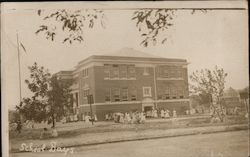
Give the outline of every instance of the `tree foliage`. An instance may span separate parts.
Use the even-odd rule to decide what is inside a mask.
[[[30,72],[30,78],[29,80],[25,80],[25,82],[28,86],[29,90],[34,94],[31,98],[24,98],[19,106],[16,106],[16,108],[20,113],[24,115],[26,119],[30,120],[34,120],[40,122],[46,118],[48,113],[48,101],[47,97],[49,85],[50,74],[47,69],[41,66],[40,68],[37,64],[38,63],[34,63],[33,65],[28,67],[28,68]]]
[[[49,83],[51,74],[49,72],[47,68],[46,70],[43,66],[39,67],[35,61],[34,65],[28,67],[28,68],[30,72],[30,80],[27,80],[26,78],[25,82],[30,90],[30,91],[34,93],[34,98],[39,98],[37,97],[43,98],[47,96],[47,92],[49,87]]]
[[[223,68],[218,68],[216,65],[214,70],[212,70],[206,69],[198,71],[193,72],[190,78],[193,83],[191,86],[191,90],[192,89],[194,93],[210,96],[211,96],[210,101],[211,99],[211,106],[212,106],[214,110],[214,114],[220,118],[222,121],[223,117],[222,104],[223,103],[221,98],[222,98],[224,91],[226,78],[227,76],[227,72],[226,74]]]
[[[91,29],[99,23],[105,29],[105,18],[106,18],[104,10],[98,9],[86,9],[74,10],[60,9],[50,13],[48,13],[39,9],[36,13],[43,19],[43,24],[41,24],[36,32],[37,35],[43,32],[47,39],[54,41],[56,36],[63,35],[62,43],[67,42],[71,44],[74,42],[80,42],[80,43],[84,41],[84,30]],[[137,28],[141,35],[142,39],[141,43],[144,47],[148,47],[150,45],[155,45],[158,43],[162,44],[166,43],[168,38],[166,32],[170,27],[174,25],[173,21],[176,17],[175,15],[178,9],[166,8],[154,8],[150,9],[145,8],[141,9],[136,9],[132,12],[132,16],[131,20],[135,22]],[[191,9],[191,15],[195,14],[197,11],[201,11],[202,13],[206,13],[208,9]]]
[[[163,9],[141,9],[134,11],[133,15],[132,20],[136,22],[136,26],[141,34],[142,39],[141,43],[144,47],[148,47],[150,45],[148,44],[155,45],[158,43],[163,44],[167,42],[168,37],[166,33],[169,28],[174,25],[174,20],[177,16],[176,15],[178,9],[167,9],[161,8]],[[191,9],[191,13],[192,15],[199,11],[203,13],[207,13],[207,9]]]
[[[63,35],[63,39],[62,41],[63,43],[67,42],[71,44],[76,41],[79,42],[83,42],[84,40],[83,35],[84,37],[84,29],[88,29],[88,28],[92,29],[97,24],[95,23],[100,23],[104,29],[105,25],[104,18],[105,20],[104,11],[95,9],[91,10],[87,9],[79,10],[72,11],[64,9],[60,9],[50,13],[45,13],[41,10],[38,10],[38,15],[42,18],[43,22],[43,24],[39,26],[38,30],[34,33],[38,34],[42,32],[44,32],[46,38],[51,40],[54,41],[56,36],[58,36],[58,34],[63,34],[60,30],[67,33]],[[46,14],[48,15],[43,15]]]
[[[19,112],[21,114],[28,120],[33,120],[37,122],[46,121],[50,119],[53,119],[53,127],[54,125],[54,121],[56,117],[55,116],[59,117],[63,115],[64,115],[65,111],[66,108],[67,109],[69,94],[70,96],[70,82],[62,83],[59,82],[55,76],[51,77],[51,75],[48,70],[49,69],[45,69],[43,66],[39,66],[37,65],[39,64],[35,63],[33,65],[28,67],[28,68],[30,72],[30,79],[25,81],[28,87],[33,94],[31,97],[25,98],[22,101],[20,105],[16,106],[16,108]]]
[[[52,105],[50,106],[51,110],[50,114],[52,117],[55,112],[56,114],[57,117],[65,116],[66,112],[66,111],[70,109],[70,105],[69,101],[70,97],[70,93],[71,91],[69,87],[70,87],[71,83],[70,81],[59,81],[56,76],[53,76],[51,79],[50,86],[51,84],[51,90],[49,90],[48,95],[49,99],[49,103]]]
[[[192,73],[192,74],[190,77],[191,81],[192,81],[196,84],[192,86],[191,86],[194,91],[200,94],[203,93],[211,94],[214,98],[217,98],[213,101],[219,102],[219,98],[221,98],[223,94],[225,86],[225,78],[227,77],[227,73],[225,73],[223,68],[219,69],[216,65],[214,70],[212,70],[206,69],[198,71],[198,70]]]
[[[141,44],[146,47],[151,43],[156,46],[157,40],[159,43],[159,39],[162,44],[163,44],[167,41],[167,37],[165,36],[164,35],[161,40],[159,37],[159,34],[163,32],[173,25],[173,21],[176,10],[172,9],[142,9],[134,12],[133,15],[132,20],[136,21],[136,26],[141,34],[141,35],[143,38]]]

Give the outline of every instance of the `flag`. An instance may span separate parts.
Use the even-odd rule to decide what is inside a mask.
[[[20,42],[20,44],[25,53],[26,53],[26,50],[23,44]]]

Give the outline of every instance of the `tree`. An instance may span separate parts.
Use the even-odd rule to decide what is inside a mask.
[[[218,117],[219,117],[220,120],[223,121],[225,115],[223,111],[222,103],[222,97],[224,92],[225,84],[225,80],[227,76],[227,73],[224,72],[223,68],[218,68],[216,65],[214,70],[212,70],[206,69],[198,71],[193,72],[190,78],[193,83],[191,86],[192,91],[198,94],[203,94],[210,95],[211,97],[211,106],[213,110],[213,116]]]
[[[70,90],[69,88],[70,84],[69,82],[65,83],[60,83],[55,76],[51,77],[51,75],[48,70],[43,67],[44,66],[39,67],[36,62],[32,66],[28,67],[30,71],[30,80],[25,80],[26,84],[28,85],[28,87],[33,94],[34,95],[29,98],[24,98],[19,106],[16,106],[16,109],[28,120],[33,120],[37,122],[46,121],[46,120],[51,121],[53,125],[52,127],[55,127],[55,119],[62,116],[67,108],[69,96],[70,94]]]
[[[51,118],[52,116],[52,123],[53,121],[52,127],[55,127],[55,120],[58,116],[59,117],[65,116],[66,113],[65,112],[70,109],[70,108],[68,100],[70,99],[70,91],[71,91],[69,87],[70,87],[71,83],[70,81],[59,81],[56,76],[53,76],[51,79],[50,86],[51,84],[51,88],[48,93],[49,100],[50,106],[50,112],[49,114]]]
[[[40,122],[44,120],[47,120],[48,108],[48,99],[47,97],[49,85],[50,74],[47,69],[46,70],[43,66],[39,67],[36,62],[33,65],[28,67],[28,68],[30,72],[30,80],[25,80],[25,82],[28,86],[28,87],[33,94],[34,95],[30,98],[24,98],[19,106],[16,106],[16,109],[22,114],[23,114],[26,119],[30,120],[34,120],[38,122]]]
[[[205,93],[201,93],[197,94],[195,93],[192,95],[190,95],[190,99],[194,100],[198,105],[201,105],[205,107],[209,107],[210,104],[212,99],[210,94]]]
[[[51,39],[53,42],[55,38],[59,34],[63,36],[62,42],[64,43],[67,42],[71,44],[74,42],[80,42],[80,43],[84,41],[84,30],[93,28],[99,23],[103,29],[105,26],[106,17],[103,9],[81,9],[75,10],[59,9],[50,13],[46,13],[46,11],[39,9],[36,13],[43,19],[43,23],[35,33],[39,34],[43,31],[47,39]],[[152,45],[156,45],[158,41],[162,44],[166,43],[167,39],[167,35],[164,35],[164,32],[169,29],[169,27],[173,26],[173,21],[176,16],[175,15],[178,9],[168,8],[155,8],[150,9],[145,8],[141,9],[133,9],[131,20],[135,22],[136,26],[141,34],[142,40],[141,44],[145,47]],[[192,16],[196,11],[201,11],[202,13],[206,13],[208,9],[186,9],[191,11]]]
[[[245,105],[247,113],[249,113],[249,87],[250,86],[246,87],[243,89],[239,91],[240,99],[242,99]]]

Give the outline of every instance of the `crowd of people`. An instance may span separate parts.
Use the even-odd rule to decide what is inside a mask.
[[[152,109],[154,110],[150,110],[145,112],[134,111],[136,112],[127,112],[123,113],[119,112],[113,113],[109,113],[105,114],[105,120],[108,121],[112,121],[112,120],[117,123],[144,123],[147,117],[148,118],[175,118],[177,117],[177,113],[176,110],[173,110],[171,114],[170,111],[166,109]]]
[[[138,123],[144,123],[146,119],[145,114],[145,112],[141,112],[135,111],[137,112],[132,112],[128,113],[128,112],[123,113],[117,112],[118,113],[113,113],[105,114],[105,120],[107,121],[114,120],[114,122],[119,123],[129,123],[133,124]]]
[[[62,117],[61,122],[63,123],[72,122],[83,121],[87,123],[91,122],[92,121],[98,121],[97,116],[95,113],[92,118],[90,115],[91,114],[83,114],[82,113],[81,118],[79,114],[73,114],[71,115]]]
[[[146,117],[153,118],[170,118],[170,111],[167,109],[162,109],[158,110],[156,109],[152,109],[154,110],[150,110],[146,112]],[[177,114],[175,110],[173,110],[173,117],[177,117]]]

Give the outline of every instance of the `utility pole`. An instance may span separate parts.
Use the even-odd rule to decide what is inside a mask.
[[[17,45],[18,57],[18,61],[19,75],[19,102],[21,103],[22,98],[22,94],[21,87],[22,89],[21,82],[21,72],[20,63],[21,65],[20,61],[20,57],[19,42],[18,33],[16,33],[17,41]]]
[[[22,98],[22,94],[21,87],[22,89],[21,82],[21,72],[20,63],[21,65],[20,60],[20,54],[19,43],[18,32],[16,32],[17,44],[18,59],[18,63],[19,77],[19,106],[21,104]],[[20,113],[20,122],[22,122],[22,116]]]
[[[156,64],[153,68],[154,76],[154,86],[155,100],[155,108],[158,108],[157,101],[157,88],[156,75]]]
[[[87,96],[88,102],[89,106],[90,105],[91,119],[92,125],[94,124],[94,121],[92,109],[92,104],[94,103],[93,96],[92,94]]]

